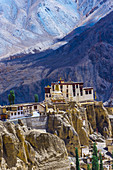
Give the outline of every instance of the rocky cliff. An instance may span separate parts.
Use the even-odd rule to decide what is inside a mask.
[[[47,131],[53,134],[55,134],[60,137],[60,138],[64,140],[68,153],[71,156],[75,156],[75,147],[77,147],[80,155],[80,146],[83,145],[89,145],[89,132],[90,134],[87,118],[86,116],[85,122],[85,126],[83,126],[83,119],[81,118],[85,117],[85,113],[86,114],[84,107],[83,109],[82,107],[80,111],[78,108],[72,107],[72,106],[69,102],[68,109],[65,111],[63,111],[64,107],[66,107],[62,104],[60,105],[60,109],[63,109],[61,110],[58,109],[58,107],[56,113],[55,110],[53,112],[49,112],[48,114]]]
[[[64,140],[69,156],[75,156],[75,147],[78,147],[79,155],[80,153],[80,146],[89,146],[89,142],[92,142],[89,140],[89,136],[92,141],[91,135],[92,137],[94,132],[98,137],[98,134],[100,134],[104,137],[102,138],[107,138],[112,136],[112,129],[109,117],[108,118],[108,113],[104,106],[102,102],[94,102],[93,104],[81,105],[83,106],[78,105],[73,102],[66,104],[55,104],[52,109],[54,109],[50,111],[48,107],[48,109],[47,115],[48,113],[47,131],[58,136],[62,139]],[[95,139],[93,141],[97,139],[95,137]],[[102,141],[103,140],[99,139],[97,140],[101,140]]]
[[[9,169],[11,170],[15,169],[16,170],[28,170],[35,169],[33,170],[39,169],[43,170],[56,169],[63,170],[69,169],[69,165],[67,152],[64,143],[61,139],[54,135],[36,130],[28,130],[25,126],[17,124],[15,125],[11,123],[8,122],[4,123],[0,121],[0,169],[3,170]]]
[[[112,129],[110,120],[108,116],[108,112],[105,107],[104,107],[102,102],[95,102],[95,103],[91,105],[87,105],[86,107],[86,111],[88,119],[91,124],[92,128],[96,131],[100,132],[104,137],[111,137],[112,135]]]

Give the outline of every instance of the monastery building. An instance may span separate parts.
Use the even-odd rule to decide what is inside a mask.
[[[93,88],[91,87],[83,87],[83,83],[79,82],[73,82],[71,81],[67,82],[63,82],[65,81],[61,79],[59,80],[58,81],[58,82],[51,83],[51,86],[49,86],[45,87],[45,101],[60,102],[71,101],[82,102],[80,103],[84,102],[87,102],[94,101],[93,92]]]

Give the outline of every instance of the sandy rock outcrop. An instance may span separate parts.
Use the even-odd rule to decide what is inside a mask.
[[[21,127],[19,124],[16,125],[12,123],[8,122],[4,123],[0,121],[0,169],[3,170],[9,169],[10,170],[39,170],[46,170],[53,169],[58,170],[62,169],[67,170],[69,169],[69,164],[67,150],[66,150],[64,142],[58,137],[52,134],[41,132],[43,131],[35,130],[27,130],[27,132],[23,130],[23,126],[21,123]]]
[[[69,119],[67,115],[67,119],[64,115],[60,115],[60,114],[58,115],[49,115],[48,118],[48,124],[47,131],[58,136],[63,140],[64,140],[68,153],[71,156],[75,156],[75,147],[79,147],[78,148],[80,154],[80,142],[79,137],[73,126],[71,126],[70,122],[69,124]]]
[[[81,112],[80,109],[75,108],[75,103],[69,103],[68,110],[64,111],[62,111],[57,108],[57,110],[52,112],[48,114],[47,129],[47,131],[53,134],[55,134],[60,137],[60,138],[64,140],[68,153],[71,156],[75,156],[75,147],[77,147],[80,155],[80,145],[89,145],[89,136],[88,138],[89,132],[89,127],[87,119],[86,111],[83,107]],[[81,114],[83,114],[83,116],[85,119],[86,124],[87,125],[83,126],[83,122]],[[61,108],[61,105],[60,104],[60,109],[64,108],[63,104]],[[56,107],[58,107],[57,105]]]
[[[109,117],[108,118],[108,113],[105,107],[104,107],[102,102],[95,102],[95,103],[91,105],[87,105],[86,107],[86,111],[88,119],[91,124],[92,127],[94,131],[98,131],[99,132],[105,137],[111,137],[112,133],[112,129]]]
[[[48,110],[47,114],[48,116],[47,127],[47,131],[58,136],[62,139],[64,140],[69,156],[75,156],[75,147],[77,147],[80,155],[80,145],[89,146],[90,139],[89,141],[89,135],[93,134],[96,130],[96,132],[100,132],[104,137],[111,137],[112,133],[112,130],[110,121],[108,115],[108,113],[104,106],[102,102],[94,102],[93,104],[81,105],[74,102],[68,102],[70,103],[62,104],[53,104],[50,108],[53,108],[49,110],[49,105],[48,106]],[[104,140],[100,138],[96,139],[99,141],[103,141]]]
[[[74,128],[78,134],[80,140],[80,144],[83,145],[89,145],[89,136],[88,138],[89,132],[89,128],[87,119],[86,112],[84,108],[75,109],[77,108],[73,109],[70,111],[72,124]],[[85,122],[85,128],[83,125],[83,121],[86,121]],[[84,120],[82,118],[82,113],[84,116],[83,115],[84,119]]]

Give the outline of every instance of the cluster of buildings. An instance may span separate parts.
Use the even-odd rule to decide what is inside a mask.
[[[113,138],[109,138],[100,142],[95,141],[97,148],[98,157],[100,152],[101,153],[103,162],[103,166],[104,170],[112,170],[113,160],[112,156],[113,148]],[[80,162],[80,165],[82,169],[87,169],[87,164],[91,165],[90,166],[91,169],[92,167],[92,163],[93,147],[93,143],[92,146],[90,144],[90,148],[87,146],[82,146],[82,154],[80,160],[79,158]]]
[[[44,104],[49,102],[56,103],[65,103],[71,101],[73,101],[81,103],[88,102],[92,102],[94,101],[93,92],[93,88],[91,87],[85,87],[83,86],[84,84],[80,82],[73,82],[71,81],[67,82],[63,82],[65,81],[61,79],[57,82],[51,83],[51,86],[49,86],[45,87],[45,101],[42,103],[34,103],[16,104],[12,105],[0,106],[0,118],[1,120],[10,119],[14,119],[29,116],[31,115],[32,116],[34,111],[38,111],[39,113],[44,114],[46,109],[46,104]]]

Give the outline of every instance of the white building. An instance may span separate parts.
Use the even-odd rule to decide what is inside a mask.
[[[8,115],[6,116],[5,117],[7,117],[9,119],[15,119],[24,117],[29,115],[33,115],[34,110],[35,111],[39,111],[38,112],[43,115],[45,112],[45,105],[44,105],[41,103],[26,103],[22,104],[18,104],[10,105],[2,106],[0,112],[0,117],[2,120],[2,116],[4,118],[4,115]]]
[[[51,86],[49,86],[45,87],[45,101],[49,101],[50,100],[54,102],[60,102],[69,101],[83,102],[94,101],[93,92],[93,88],[91,87],[83,87],[83,83],[79,82],[71,82],[73,81],[68,82],[64,82],[64,80],[60,80],[62,79],[58,80],[58,82],[52,83],[51,82]],[[59,101],[55,101],[54,98],[55,95],[58,95],[60,96],[58,97],[58,96],[56,97],[59,98],[59,99]]]

